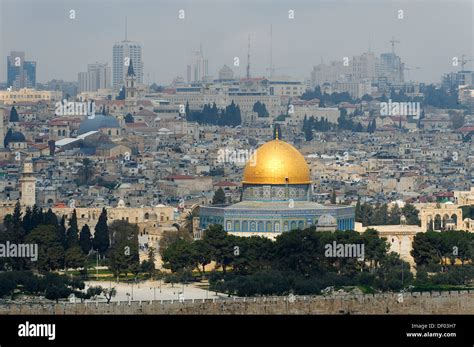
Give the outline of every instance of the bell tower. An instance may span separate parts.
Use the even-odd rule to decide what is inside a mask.
[[[33,206],[36,202],[36,179],[34,176],[33,168],[33,164],[31,160],[26,160],[24,163],[22,175],[20,179],[20,185],[21,189],[20,194],[20,202],[22,206]]]
[[[127,72],[125,84],[125,105],[127,109],[128,112],[133,111],[133,107],[136,106],[137,95],[136,80],[136,76],[133,68],[133,64],[132,60],[130,60]]]

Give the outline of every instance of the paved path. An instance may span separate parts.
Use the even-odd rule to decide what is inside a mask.
[[[101,286],[105,288],[115,287],[117,291],[117,295],[110,301],[114,302],[119,301],[137,300],[147,301],[152,300],[170,300],[189,299],[223,298],[228,296],[225,294],[212,292],[200,287],[199,284],[191,283],[183,286],[183,284],[174,284],[174,288],[172,285],[161,282],[161,290],[160,287],[160,281],[151,281],[141,282],[137,284],[123,283],[119,283],[111,281],[86,281],[86,289],[91,286]],[[98,299],[98,301],[106,301],[102,294]],[[184,297],[179,295],[184,292]],[[133,292],[133,299],[132,296],[132,290]]]

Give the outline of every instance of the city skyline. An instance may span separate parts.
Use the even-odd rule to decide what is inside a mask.
[[[327,1],[308,2],[300,1],[292,3],[278,2],[270,8],[263,1],[236,6],[234,1],[219,3],[204,1],[197,4],[186,1],[174,3],[166,1],[155,3],[140,1],[136,6],[129,1],[92,3],[72,1],[62,5],[56,1],[42,2],[41,6],[29,1],[15,2],[3,1],[0,8],[2,21],[2,56],[6,57],[10,51],[25,51],[29,59],[37,62],[37,80],[41,83],[54,79],[77,81],[77,75],[88,64],[98,61],[112,65],[112,46],[125,38],[125,18],[128,17],[128,39],[142,45],[144,67],[143,82],[168,85],[176,76],[186,78],[186,66],[192,62],[193,54],[202,44],[205,58],[209,60],[209,74],[217,78],[219,69],[225,64],[232,68],[236,76],[245,77],[247,61],[248,35],[251,34],[251,76],[269,76],[270,56],[270,25],[273,32],[273,65],[276,69],[276,75],[288,75],[301,79],[308,79],[314,65],[360,54],[369,50],[377,54],[391,52],[390,40],[394,37],[401,42],[396,44],[395,51],[409,68],[420,67],[409,72],[411,79],[429,83],[439,83],[441,74],[461,69],[452,65],[452,57],[472,56],[471,3],[467,1],[456,1],[456,6],[443,1],[436,2],[438,6],[427,6],[424,1],[412,3],[396,2],[380,5],[373,1],[331,3]],[[0,66],[0,81],[6,81],[6,61],[2,58]],[[29,25],[19,27],[14,24],[20,20],[20,14]],[[288,9],[295,10],[295,19],[288,19]],[[70,25],[70,30],[54,30],[60,25]],[[404,19],[397,19],[398,9],[404,10]],[[184,9],[185,19],[178,19],[179,9]],[[241,66],[234,66],[234,57],[239,57]],[[75,19],[69,18],[71,8],[75,11]],[[315,28],[313,35],[308,34],[308,28]],[[34,27],[36,35],[32,35],[29,26]],[[442,21],[437,21],[441,12],[444,16]],[[440,40],[444,48],[439,50]],[[445,18],[455,18],[452,22]],[[34,8],[27,12],[26,7]],[[300,36],[305,39],[296,40]]]

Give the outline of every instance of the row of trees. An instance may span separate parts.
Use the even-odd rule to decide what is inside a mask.
[[[258,101],[254,104],[253,108],[253,112],[257,112],[259,118],[260,117],[269,117],[269,114],[266,108],[265,103],[260,103],[262,102]]]
[[[412,255],[416,264],[417,272],[417,282],[420,286],[447,285],[467,285],[473,282],[474,276],[474,267],[473,263],[474,255],[474,234],[464,231],[450,230],[452,231],[439,232],[429,231],[425,233],[419,233],[414,237]]]
[[[313,115],[309,119],[305,115],[303,122],[302,130],[305,136],[306,141],[311,141],[313,138],[313,130],[320,132],[334,131],[338,129],[343,130],[349,130],[355,132],[363,132],[364,128],[361,123],[353,121],[347,114],[347,110],[341,107],[340,112],[340,116],[338,119],[338,124],[330,123],[327,118],[322,117],[319,119],[315,119]],[[373,125],[370,123],[367,129],[368,132],[372,132],[375,131],[375,119]]]
[[[406,224],[413,225],[419,225],[420,223],[418,216],[419,211],[412,204],[406,203],[402,209],[397,204],[393,204],[390,209],[387,204],[381,204],[379,203],[374,206],[366,202],[362,204],[359,197],[356,205],[355,214],[355,220],[362,223],[364,226],[371,225],[396,225],[400,224],[402,214],[406,219]]]
[[[49,273],[44,276],[40,276],[30,271],[16,271],[0,273],[0,298],[11,296],[12,299],[16,294],[23,293],[21,294],[44,296],[46,299],[58,301],[63,298],[68,298],[71,294],[83,301],[89,299],[94,299],[98,296],[103,295],[108,303],[115,296],[117,292],[115,288],[103,288],[100,286],[91,286],[85,291],[85,284],[82,280],[74,279],[64,275],[59,275],[55,273]]]
[[[342,102],[354,103],[356,100],[352,99],[349,93],[345,92],[340,93],[334,92],[331,94],[326,93],[322,93],[320,86],[316,86],[314,91],[308,91],[303,94],[299,99],[305,100],[320,99],[319,107],[325,107],[331,105],[336,105]]]
[[[314,228],[290,231],[279,235],[275,241],[259,237],[239,237],[227,234],[219,225],[211,225],[202,239],[194,241],[182,236],[172,240],[168,239],[168,244],[160,245],[164,266],[182,277],[189,278],[193,270],[198,270],[202,275],[206,265],[214,262],[222,271],[212,273],[209,279],[213,289],[231,294],[242,295],[300,293],[317,293],[325,287],[335,285],[363,285],[383,290],[398,289],[412,280],[408,264],[402,262],[396,254],[388,252],[389,247],[385,240],[378,237],[376,230],[368,230],[362,234],[352,231],[316,232]],[[325,245],[334,243],[343,244],[365,244],[364,261],[353,257],[328,257],[325,253]],[[404,283],[401,283],[403,267],[405,271]]]
[[[0,260],[3,268],[8,268],[12,270],[34,269],[42,272],[46,272],[70,267],[74,268],[83,267],[87,256],[93,249],[104,257],[110,244],[107,222],[107,211],[103,209],[98,220],[93,238],[88,224],[85,224],[79,232],[76,209],[74,209],[71,218],[66,222],[64,214],[60,219],[50,208],[46,213],[35,205],[31,208],[27,207],[23,216],[19,202],[16,202],[13,214],[5,215],[4,222],[5,230],[0,233],[0,241],[21,244],[38,244],[38,260],[34,262],[26,259],[18,258],[6,258]]]
[[[189,104],[188,102],[185,108],[186,116],[187,121],[196,122],[200,124],[209,124],[223,126],[235,126],[240,125],[242,121],[240,107],[232,101],[230,105],[226,106],[225,109],[219,109],[215,103],[211,104],[206,104],[201,111],[189,111]]]
[[[122,220],[115,220],[108,226],[107,221],[107,210],[103,208],[96,225],[93,237],[90,228],[86,223],[79,232],[76,209],[74,210],[70,219],[66,221],[65,215],[60,220],[50,208],[46,213],[36,206],[26,209],[23,217],[19,203],[16,203],[13,214],[5,216],[4,223],[5,229],[0,234],[0,243],[31,244],[38,244],[38,255],[36,261],[22,258],[0,258],[0,268],[12,271],[19,271],[27,269],[33,270],[43,273],[70,268],[83,270],[86,276],[88,260],[93,260],[92,255],[102,259],[116,277],[130,272],[134,274],[145,273],[153,277],[155,270],[155,252],[153,248],[149,249],[148,259],[140,264],[139,257],[138,226]]]
[[[379,97],[374,99],[383,102],[387,102],[390,98],[394,102],[420,102],[424,106],[430,106],[447,109],[458,109],[462,108],[458,101],[458,92],[455,86],[449,88],[437,87],[433,84],[422,87],[420,90],[424,95],[424,97],[411,97],[405,94],[403,90],[396,91],[393,87],[387,96],[385,93]],[[300,98],[304,100],[320,99],[320,107],[324,107],[327,105],[336,105],[342,102],[356,103],[360,101],[372,101],[374,98],[368,95],[364,95],[360,100],[351,98],[348,92],[340,93],[335,92],[331,94],[323,93],[318,85],[314,90],[305,92]]]

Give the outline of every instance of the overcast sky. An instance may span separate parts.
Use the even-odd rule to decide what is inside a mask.
[[[441,74],[457,69],[452,67],[452,58],[465,54],[474,59],[474,13],[472,0],[387,1],[383,0],[297,0],[287,1],[251,0],[216,0],[212,1],[192,0],[146,0],[0,0],[1,42],[0,81],[6,81],[6,58],[11,50],[25,51],[27,60],[37,61],[37,81],[45,82],[55,78],[77,82],[77,72],[87,71],[87,64],[98,61],[112,63],[112,46],[116,42],[124,39],[125,16],[128,18],[128,38],[141,44],[144,64],[144,81],[168,85],[175,76],[186,77],[186,66],[192,60],[192,53],[202,43],[204,54],[209,60],[209,73],[215,76],[224,63],[232,67],[237,75],[245,76],[248,34],[251,35],[251,75],[256,76],[265,75],[270,59],[270,25],[273,25],[273,61],[278,73],[303,78],[309,77],[312,67],[322,61],[338,60],[365,52],[370,47],[377,55],[391,50],[390,40],[393,36],[400,42],[395,49],[407,66],[413,68],[409,72],[411,78],[425,82],[439,82]],[[239,69],[232,66],[234,56],[240,57],[241,63]],[[178,20],[179,9],[185,9],[185,20]],[[70,9],[76,10],[76,19],[69,19]],[[295,10],[295,19],[288,19],[289,9]],[[404,19],[397,19],[399,9],[404,10]],[[474,70],[474,61],[468,67]]]

